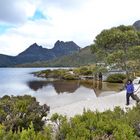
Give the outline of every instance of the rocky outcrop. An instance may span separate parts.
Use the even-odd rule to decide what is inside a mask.
[[[55,53],[56,57],[61,56],[67,55],[67,52],[69,52],[69,54],[73,54],[72,53],[80,50],[80,47],[72,41],[66,42],[60,41],[58,40],[55,44],[53,49],[51,50]]]

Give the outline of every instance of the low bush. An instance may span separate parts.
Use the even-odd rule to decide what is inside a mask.
[[[20,96],[8,96],[6,95],[1,98],[0,99],[0,123],[3,124],[6,130],[7,131],[12,130],[13,132],[18,131],[18,129],[22,130],[23,129],[28,129],[29,126],[32,120],[34,126],[34,130],[36,131],[39,131],[43,129],[44,123],[42,120],[42,117],[47,116],[47,111],[49,111],[49,106],[45,105],[47,104],[41,105],[39,105],[39,102],[37,102],[36,98],[28,95]]]
[[[46,125],[43,129],[39,131],[35,131],[35,126],[33,122],[36,120],[30,122],[28,128],[21,131],[18,130],[15,134],[11,131],[12,130],[6,131],[5,127],[2,123],[0,126],[0,140],[55,140],[94,140],[139,140],[140,138],[140,126],[139,128],[140,122],[140,106],[138,103],[136,106],[131,109],[126,109],[126,111],[124,111],[119,107],[115,107],[114,111],[108,110],[104,112],[93,112],[89,110],[85,111],[85,109],[83,115],[77,115],[71,118],[67,119],[67,117],[65,116],[60,115],[56,113],[52,115],[51,120],[53,124],[51,126],[51,124]],[[4,97],[4,99],[10,98],[8,97]],[[55,123],[57,124],[55,126],[54,123]]]
[[[106,81],[108,82],[115,83],[123,83],[124,79],[126,79],[126,75],[124,74],[111,74],[113,75],[109,75]]]
[[[66,139],[67,140],[88,140],[93,139],[97,140],[101,139],[102,140],[106,139],[115,140],[122,140],[120,139],[127,140],[134,140],[139,138],[139,137],[136,132],[136,128],[133,126],[138,118],[133,117],[134,120],[131,120],[132,119],[128,117],[132,116],[130,114],[132,113],[130,109],[127,113],[118,107],[116,107],[113,112],[109,110],[101,113],[98,112],[86,111],[82,114],[84,115],[77,115],[69,120],[69,121],[63,117],[59,117],[59,115],[58,114],[56,119],[56,116],[54,121],[57,122],[58,118],[59,120],[59,130],[58,128],[56,140]],[[132,110],[136,113],[133,113],[134,116],[140,115],[138,107],[137,107]],[[130,122],[130,120],[131,121],[131,125]]]
[[[69,73],[67,73],[63,75],[62,79],[67,80],[77,80],[79,78],[74,75]]]

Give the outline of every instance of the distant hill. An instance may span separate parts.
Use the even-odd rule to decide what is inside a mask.
[[[139,20],[135,22],[134,22],[133,26],[134,26],[136,30],[140,31],[140,20]]]
[[[14,65],[15,61],[14,57],[6,55],[0,54],[0,67],[3,67],[10,66]]]
[[[53,66],[58,67],[67,67],[71,66],[72,67],[77,66],[81,66],[90,64],[94,64],[95,62],[95,58],[93,54],[91,53],[90,46],[88,46],[82,49],[78,52],[73,53],[73,54],[61,57],[59,59],[55,59],[50,61],[40,61],[32,63],[24,64],[19,66],[26,67],[47,67],[45,66],[52,67],[50,66],[55,67]]]
[[[80,49],[80,47],[72,41],[66,42],[60,41],[58,40],[55,44],[53,48],[51,49],[44,48],[35,43],[30,46],[24,51],[19,54],[20,55],[14,56],[16,57],[1,54],[0,57],[0,67],[6,67],[18,65],[26,63],[32,63],[36,61],[43,61],[52,60],[63,56],[73,54],[71,53],[78,52]]]
[[[93,54],[91,52],[90,46],[88,46],[82,49],[78,52],[75,53],[71,55],[62,57],[56,60],[56,59],[49,62],[48,65],[51,66],[79,66],[91,64],[95,63],[95,58]]]

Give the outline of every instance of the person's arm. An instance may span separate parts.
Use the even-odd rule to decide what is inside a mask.
[[[125,87],[126,90],[127,88],[127,84],[126,83],[124,87]]]
[[[134,85],[132,83],[132,90],[134,93]]]

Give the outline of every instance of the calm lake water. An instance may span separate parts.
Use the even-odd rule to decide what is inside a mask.
[[[5,95],[21,95],[28,94],[36,97],[38,101],[42,104],[47,103],[52,108],[59,107],[57,106],[62,106],[83,100],[87,100],[91,98],[93,98],[93,100],[98,97],[103,96],[109,96],[110,94],[114,94],[123,86],[120,84],[116,84],[104,83],[96,82],[92,80],[82,81],[62,81],[64,80],[58,81],[53,81],[53,80],[34,77],[31,73],[32,72],[38,71],[46,69],[50,69],[50,68],[4,68],[0,68],[0,97],[4,96]],[[54,69],[55,68],[51,68],[52,69]]]

